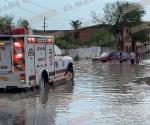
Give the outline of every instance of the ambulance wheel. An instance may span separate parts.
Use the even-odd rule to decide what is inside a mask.
[[[48,76],[46,72],[44,71],[41,76],[40,83],[41,84],[39,84],[41,89],[47,88],[48,86]]]

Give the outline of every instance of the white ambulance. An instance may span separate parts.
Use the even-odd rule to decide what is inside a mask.
[[[73,66],[73,59],[70,57],[66,56],[62,56],[61,51],[54,43],[54,38],[53,36],[47,37],[48,36],[30,35],[0,35],[0,88],[8,89],[11,88],[28,88],[38,86],[43,87],[48,84],[53,83],[65,79],[72,80],[74,75]]]

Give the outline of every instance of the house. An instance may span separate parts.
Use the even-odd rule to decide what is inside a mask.
[[[144,30],[146,31],[147,36],[149,36],[150,38],[150,23],[148,22],[143,22],[141,25],[130,28],[128,26],[124,26],[123,29],[122,35],[123,45],[123,49],[124,51],[129,53],[132,49],[132,34],[139,31]],[[87,43],[91,37],[94,33],[98,32],[100,28],[109,26],[107,25],[93,25],[95,26],[91,26],[82,28],[79,29],[80,38],[79,38],[80,43],[78,44],[82,45],[86,45],[86,41]],[[62,37],[66,34],[69,33],[73,38],[73,35],[74,31],[72,30],[49,30],[45,31],[41,30],[33,30],[33,33],[39,35],[39,34],[44,35],[52,35]],[[135,44],[136,49],[135,47],[135,49],[139,51],[141,53],[142,53],[149,50],[150,49],[150,45],[148,41],[147,42],[146,46],[144,45],[146,44],[141,41],[136,41]]]

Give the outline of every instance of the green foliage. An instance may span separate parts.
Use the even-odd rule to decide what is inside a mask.
[[[75,20],[77,21],[71,21],[70,25],[71,25],[74,30],[74,40],[76,45],[78,46],[79,44],[79,40],[80,34],[79,29],[81,26],[82,22],[79,20]]]
[[[17,26],[27,28],[29,27],[29,24],[28,20],[20,18],[17,22]]]
[[[133,39],[133,41],[145,42],[150,39],[148,37],[145,32],[146,31],[140,31],[138,32],[137,32],[132,35]]]
[[[114,35],[118,41],[118,46],[123,49],[123,45],[122,41],[119,36],[123,34],[123,28],[124,26],[128,26],[129,27],[138,25],[142,22],[142,18],[145,13],[145,12],[142,5],[139,3],[135,3],[123,1],[119,1],[112,3],[108,3],[105,5],[104,12],[104,22],[109,25],[109,29]],[[135,48],[134,46],[131,47]],[[132,42],[134,42],[133,40]],[[134,45],[133,43],[132,45]]]
[[[11,16],[6,15],[2,17],[0,17],[0,26],[3,26],[7,24],[11,24],[14,18],[15,17]]]
[[[71,21],[70,25],[71,25],[74,30],[78,30],[81,26],[81,24],[82,24],[80,20],[74,20],[76,21]]]
[[[12,22],[14,18],[13,16],[9,16],[7,15],[2,17],[1,15],[0,20],[0,33],[5,34],[10,33],[10,29],[12,25]]]
[[[75,47],[73,45],[73,41],[71,35],[70,34],[66,34],[62,37],[55,37],[55,41],[56,45],[57,45],[61,48],[66,49]]]
[[[116,40],[112,33],[110,32],[109,31],[109,30],[105,28],[101,28],[100,30],[93,34],[92,35],[89,41],[89,45],[94,45],[104,47],[115,47],[116,41]]]
[[[73,60],[77,61],[81,59],[80,58],[78,54],[76,54],[73,59]]]
[[[113,25],[117,25],[121,23],[126,23],[132,25],[136,25],[142,21],[142,18],[145,13],[145,12],[142,5],[138,3],[134,3],[122,1],[116,1],[118,2],[111,3],[107,3],[104,8],[104,15],[105,23],[108,24]]]

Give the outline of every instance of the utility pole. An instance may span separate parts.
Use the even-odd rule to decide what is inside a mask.
[[[45,28],[49,26],[46,26],[46,17],[44,17],[44,24],[43,22],[44,31],[47,29]]]
[[[46,23],[45,22],[46,18],[44,16],[44,30],[45,32]]]

